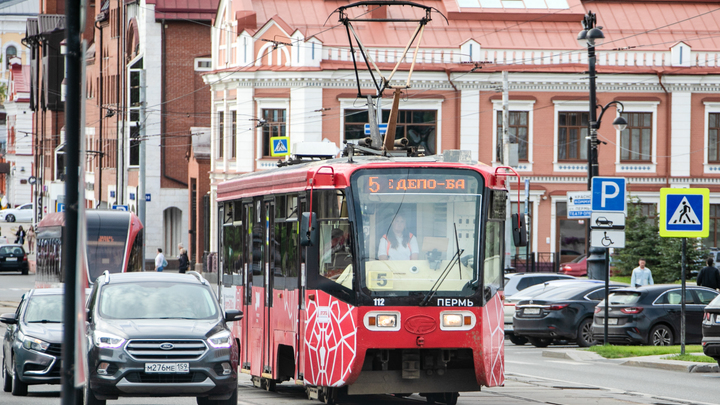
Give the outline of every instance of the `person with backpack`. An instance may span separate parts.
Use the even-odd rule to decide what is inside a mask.
[[[717,268],[713,266],[713,258],[708,258],[706,262],[707,266],[702,269],[698,274],[696,282],[698,286],[702,286],[710,288],[717,290],[720,286],[720,272]]]
[[[162,272],[165,267],[167,267],[168,264],[165,258],[161,248],[157,248],[158,253],[155,259],[155,270],[158,272]]]

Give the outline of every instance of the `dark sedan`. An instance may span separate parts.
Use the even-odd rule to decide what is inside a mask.
[[[710,304],[705,307],[703,320],[702,323],[702,343],[704,354],[715,359],[720,366],[720,296],[717,296]]]
[[[681,287],[675,283],[667,285],[655,285],[615,290],[609,297],[610,304],[608,322],[608,342],[613,343],[646,344],[660,346],[671,345],[680,343],[681,320],[681,302],[682,294]],[[705,287],[687,286],[686,291],[686,343],[699,343],[702,339],[702,321],[705,307],[718,295],[716,291]],[[603,301],[596,308],[593,326],[593,337],[601,343],[604,339],[604,316],[605,302]]]
[[[7,324],[3,345],[2,372],[4,380],[3,388],[6,393],[12,391],[12,395],[21,396],[27,395],[28,385],[41,384],[60,384],[60,362],[62,335],[62,313],[63,289],[37,289],[29,292],[24,295],[15,313],[11,313],[0,315],[0,322]]]
[[[513,323],[515,336],[526,336],[531,343],[537,347],[544,347],[550,344],[554,340],[571,340],[576,342],[579,346],[586,347],[596,343],[592,335],[592,320],[594,308],[604,297],[604,281],[589,281],[585,283],[560,287],[517,303]],[[628,285],[612,283],[610,288],[614,290]]]
[[[29,271],[28,259],[26,254],[22,245],[0,245],[0,271],[18,271],[25,275],[27,275]]]

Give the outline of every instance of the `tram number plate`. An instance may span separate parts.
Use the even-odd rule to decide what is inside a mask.
[[[189,373],[189,363],[145,363],[145,373]]]
[[[389,290],[393,289],[393,279],[394,275],[392,272],[382,271],[369,271],[368,274],[370,282],[370,286],[369,286],[371,290]]]
[[[523,314],[528,315],[536,315],[540,314],[540,308],[526,308],[523,310]]]
[[[608,325],[617,325],[618,323],[618,318],[608,318]]]
[[[8,257],[7,256],[6,261],[16,261],[19,260],[15,257]]]

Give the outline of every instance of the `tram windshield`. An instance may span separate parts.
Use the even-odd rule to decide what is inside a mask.
[[[445,295],[469,295],[478,286],[480,278],[477,260],[480,240],[479,227],[482,217],[482,200],[483,180],[480,174],[466,170],[417,168],[366,170],[353,177],[360,249],[360,286],[375,295],[399,296],[415,292],[427,292],[433,289]]]
[[[128,224],[127,219],[114,221],[109,218],[105,218],[101,220],[88,217],[87,232],[87,254],[90,280],[94,280],[107,270],[111,273],[118,273],[123,271],[124,267],[124,261],[126,250],[126,243],[128,235]]]

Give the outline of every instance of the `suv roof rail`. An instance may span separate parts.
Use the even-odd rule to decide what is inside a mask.
[[[108,284],[110,280],[110,274],[109,270],[105,270],[103,273],[104,279],[103,284]]]
[[[206,285],[208,284],[206,279],[199,273],[196,271],[189,271],[185,274],[189,274],[195,276],[201,283]]]

